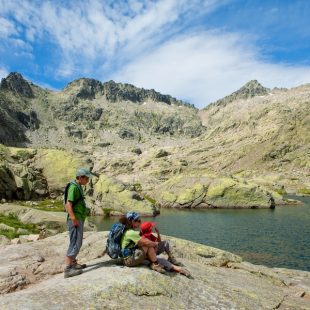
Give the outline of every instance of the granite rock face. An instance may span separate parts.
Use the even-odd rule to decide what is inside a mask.
[[[183,102],[157,92],[111,81],[104,83],[91,79],[83,78],[72,82],[64,90],[56,92],[41,88],[25,80],[19,74],[11,73],[4,81],[0,90],[0,143],[11,146],[31,147],[38,152],[33,159],[26,160],[7,158],[0,145],[0,199],[38,199],[47,196],[53,197],[62,195],[65,184],[74,177],[74,170],[81,166],[94,168],[93,172],[141,188],[135,197],[148,195],[152,200],[162,201],[161,205],[180,207],[206,206],[217,207],[273,207],[273,201],[281,203],[282,195],[288,193],[309,193],[310,184],[309,173],[310,161],[308,152],[310,140],[309,84],[287,90],[279,89],[268,90],[256,81],[251,81],[221,102],[215,103],[200,111]],[[234,178],[236,185],[225,188],[222,195],[212,196],[200,203],[199,190],[189,187],[185,194],[179,195],[177,185],[163,197],[152,197],[152,193],[164,183],[178,176],[189,175],[202,179],[209,173],[214,174],[214,178]],[[86,192],[94,204],[94,181]],[[171,195],[177,196],[176,203],[169,201]],[[26,148],[18,153],[28,153]],[[254,204],[248,202],[254,196]],[[30,86],[33,96],[27,90]],[[107,191],[107,199],[112,199]],[[205,183],[197,183],[204,187]],[[187,198],[195,198],[186,202]]]
[[[22,76],[21,74],[16,72],[11,72],[7,77],[2,79],[1,82],[0,86],[0,90],[9,90],[14,92],[19,95],[31,98],[34,95],[30,85]]]
[[[213,105],[220,106],[224,106],[233,101],[241,99],[246,99],[251,98],[257,96],[262,96],[267,95],[270,90],[270,89],[264,87],[256,80],[251,80],[235,92],[213,103]]]
[[[81,262],[89,264],[82,275],[67,279],[63,279],[63,260],[68,242],[66,233],[28,244],[12,245],[0,247],[0,294],[0,309],[59,309],[68,309],[77,307],[91,309],[252,309],[310,309],[310,273],[306,272],[284,269],[273,269],[262,266],[256,266],[242,261],[240,257],[220,250],[183,240],[168,237],[176,249],[176,256],[192,274],[192,278],[187,278],[175,273],[159,274],[145,266],[130,268],[122,266],[118,260],[112,260],[106,255],[98,259],[106,242],[107,232],[85,233],[84,243],[79,257]]]
[[[101,175],[98,180],[94,187],[94,197],[96,205],[102,206],[106,209],[110,209],[124,214],[125,213],[134,210],[144,215],[149,215],[151,216],[157,214],[156,209],[149,201],[145,199],[141,196],[130,186],[124,183],[108,177],[103,175]]]
[[[152,196],[155,199],[158,206],[172,208],[274,208],[275,206],[272,195],[267,191],[255,185],[242,182],[229,177],[216,178],[205,176],[180,175],[170,179],[159,186],[152,192]]]

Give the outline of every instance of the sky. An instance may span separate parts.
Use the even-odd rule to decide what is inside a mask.
[[[19,72],[27,79],[38,85],[54,90],[62,90],[69,82],[82,77],[93,78],[104,82],[112,80],[158,91],[188,102],[200,109],[235,91],[251,80],[256,79],[265,87],[293,87],[310,82],[310,1],[306,0],[151,0],[75,0],[69,1],[52,0],[0,0],[0,78],[6,77],[9,72]]]

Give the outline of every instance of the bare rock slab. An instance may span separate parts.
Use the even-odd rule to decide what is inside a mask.
[[[87,309],[310,309],[310,273],[296,270],[270,268],[250,264],[242,261],[239,256],[214,248],[179,239],[169,237],[176,249],[176,256],[192,274],[193,278],[190,279],[175,273],[160,274],[151,270],[146,266],[132,268],[124,267],[116,260],[112,260],[106,255],[99,258],[106,241],[107,232],[90,232],[85,234],[84,243],[79,257],[81,262],[86,262],[88,266],[82,275],[64,280],[63,273],[63,260],[65,255],[68,239],[66,232],[61,234],[32,243],[4,246],[0,250],[0,309],[70,309],[74,308]]]

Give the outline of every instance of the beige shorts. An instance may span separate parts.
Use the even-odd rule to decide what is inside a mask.
[[[136,249],[134,253],[130,256],[127,257],[123,259],[124,265],[128,267],[132,267],[140,265],[145,259],[145,254],[143,250],[141,249]]]

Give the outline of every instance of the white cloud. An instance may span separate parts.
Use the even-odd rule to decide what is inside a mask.
[[[232,0],[166,0],[150,1],[142,0],[120,1],[80,0],[63,2],[59,1],[44,1],[40,2],[23,0],[10,1],[0,0],[0,36],[6,40],[6,46],[14,47],[13,55],[35,56],[33,64],[43,67],[45,72],[57,79],[69,79],[81,76],[96,77],[104,81],[111,78],[146,88],[153,88],[158,91],[192,102],[198,107],[202,107],[236,90],[251,79],[257,79],[266,87],[292,87],[310,81],[309,67],[296,67],[283,64],[273,64],[261,59],[261,51],[255,47],[254,39],[237,33],[225,33],[218,31],[201,31],[205,25],[195,23],[201,17],[205,18],[216,8]],[[35,62],[42,55],[34,47],[44,43],[44,49],[51,47],[51,53],[48,57],[55,66]]]
[[[256,79],[266,87],[290,87],[299,85],[310,81],[310,67],[295,67],[282,64],[271,64],[260,59],[259,51],[251,44],[250,38],[241,37],[240,35],[215,32],[205,32],[175,39],[159,47],[151,53],[126,65],[121,71],[115,74],[113,78],[118,81],[128,82],[141,87],[150,88],[187,100],[201,108],[214,101],[235,91],[250,80]]]
[[[16,28],[15,30],[14,24],[10,21],[4,18],[0,17],[0,38],[8,37],[9,36],[17,33]]]
[[[10,2],[0,0],[1,12],[4,16],[14,15],[15,25],[21,40],[26,40],[32,43],[44,39],[47,43],[52,42],[61,52],[60,66],[55,71],[59,74],[63,72],[65,77],[74,72],[74,68],[64,70],[60,67],[69,62],[71,66],[84,73],[90,67],[94,70],[100,66],[107,67],[106,62],[114,66],[145,53],[174,33],[178,33],[181,16],[194,17],[202,13],[206,14],[226,0],[217,1],[213,0],[202,0],[193,2],[189,0],[170,0],[148,1],[144,0],[103,2],[98,0],[82,1],[70,1],[65,4],[59,1],[45,1],[41,3],[26,0]],[[200,9],[198,14],[196,8]]]
[[[0,68],[0,79],[5,78],[8,74],[7,70],[3,69],[5,68]]]

